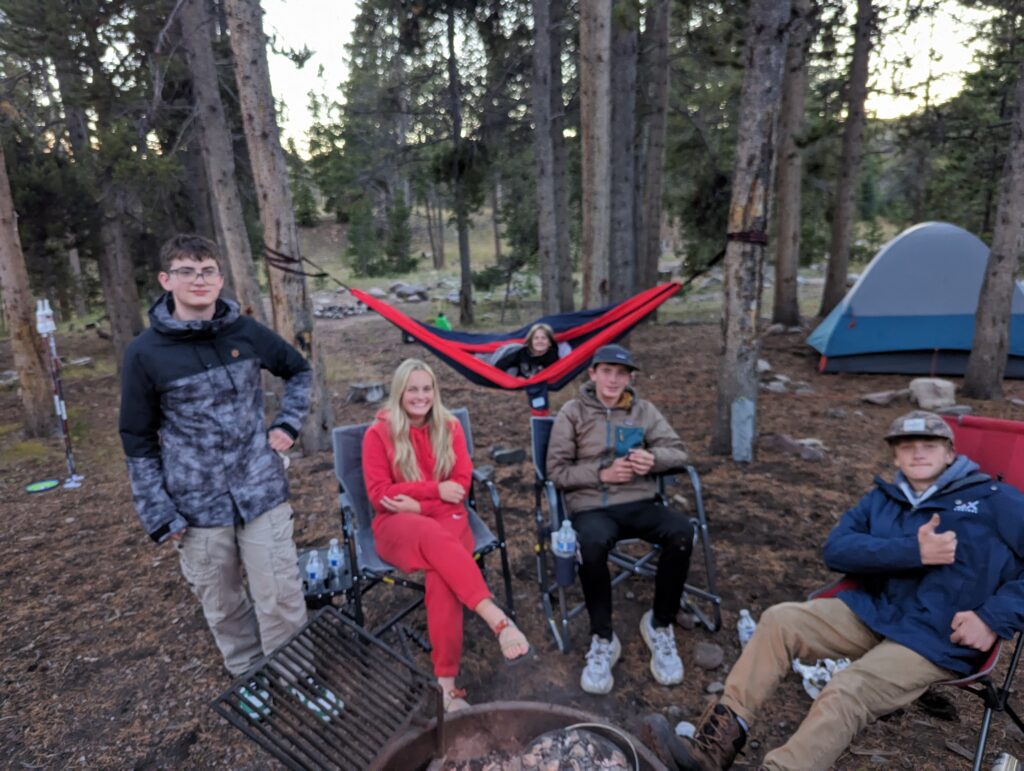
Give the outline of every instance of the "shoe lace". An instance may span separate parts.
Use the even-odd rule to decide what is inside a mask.
[[[701,727],[694,737],[694,742],[707,752],[713,751],[720,746],[730,719],[729,715],[720,713],[712,704],[710,714],[701,723]]]
[[[668,627],[660,629],[656,627],[652,627],[652,632],[651,637],[653,646],[657,655],[661,657],[671,658],[678,656],[675,641],[671,631]]]
[[[612,641],[606,641],[601,638],[596,638],[590,648],[586,655],[588,666],[606,666],[611,658],[613,645]]]

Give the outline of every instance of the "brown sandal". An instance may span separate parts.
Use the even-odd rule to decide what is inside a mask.
[[[464,689],[454,687],[444,694],[444,710],[446,714],[456,712],[470,707],[471,705],[464,699],[468,692]]]
[[[510,664],[518,662],[524,659],[533,652],[533,648],[517,625],[506,616],[496,624],[492,630],[498,640],[505,661]],[[526,644],[527,650],[517,656],[509,656],[507,651]],[[509,637],[502,641],[502,634],[507,631],[511,632]]]

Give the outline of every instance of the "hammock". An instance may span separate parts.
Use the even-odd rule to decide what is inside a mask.
[[[504,333],[471,333],[439,329],[427,323],[413,319],[390,305],[356,288],[350,288],[352,295],[430,350],[470,381],[482,386],[510,390],[526,390],[533,411],[544,414],[548,407],[547,392],[560,390],[586,368],[597,348],[617,341],[666,300],[680,290],[682,285],[677,282],[669,282],[644,291],[616,305],[603,308],[549,315],[536,320],[551,326],[555,333],[556,342],[568,344],[573,350],[530,378],[515,377],[495,367],[475,354],[490,354],[511,342],[522,342],[531,324]]]

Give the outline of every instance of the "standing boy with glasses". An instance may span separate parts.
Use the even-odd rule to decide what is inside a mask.
[[[147,533],[157,544],[170,540],[178,551],[183,574],[202,605],[204,614],[229,672],[237,677],[292,636],[307,620],[293,537],[293,517],[281,452],[291,448],[310,405],[311,369],[302,355],[274,332],[240,312],[236,301],[219,297],[224,284],[217,244],[197,235],[177,235],[161,248],[159,281],[165,292],[150,309],[150,328],[135,339],[126,351],[123,369],[120,427],[135,507]],[[280,410],[266,429],[260,369],[266,369],[286,382]],[[265,693],[256,692],[243,707],[254,718],[267,710]],[[248,581],[248,592],[242,580],[243,565]]]

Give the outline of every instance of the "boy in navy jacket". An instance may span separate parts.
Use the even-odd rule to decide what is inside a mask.
[[[1013,487],[991,480],[971,459],[954,453],[952,429],[935,413],[914,411],[895,420],[886,435],[898,471],[892,484],[876,478],[876,487],[844,514],[824,544],[823,557],[829,568],[858,576],[862,584],[833,598],[779,604],[766,610],[755,633],[728,676],[721,701],[708,707],[693,738],[678,740],[661,715],[649,717],[646,724],[653,745],[679,769],[728,769],[744,744],[748,727],[796,658],[808,659],[849,657],[854,663],[836,674],[814,702],[805,720],[787,742],[764,756],[764,769],[821,769],[831,766],[858,732],[872,720],[914,702],[932,683],[968,675],[981,664],[997,638],[1009,639],[1024,626],[1024,496]]]

